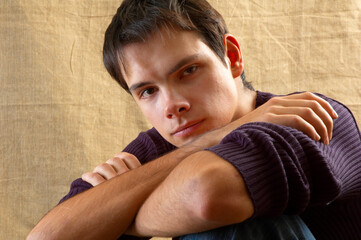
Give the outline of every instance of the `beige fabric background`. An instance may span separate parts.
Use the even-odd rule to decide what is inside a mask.
[[[141,131],[150,126],[142,118],[133,102],[107,74],[102,64],[102,48],[103,34],[119,4],[120,0],[66,0],[0,0],[0,9],[0,239],[23,239],[37,221],[67,193],[71,181],[118,152]],[[286,1],[240,0],[221,1],[211,0],[212,4],[223,14],[230,29],[239,39],[242,47],[248,80],[252,81],[256,89],[278,93],[306,90],[324,93],[348,105],[355,114],[357,121],[361,124],[361,86],[360,82],[361,68],[361,0],[337,0],[333,1],[299,0]]]

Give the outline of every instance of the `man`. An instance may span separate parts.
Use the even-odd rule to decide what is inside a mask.
[[[48,213],[30,233],[28,239],[115,239],[122,235],[147,236],[185,236],[181,238],[248,239],[269,239],[277,237],[285,239],[358,239],[361,234],[361,182],[358,177],[361,173],[361,137],[353,116],[345,106],[321,95],[302,93],[280,96],[254,91],[249,83],[245,81],[243,61],[238,41],[228,31],[221,16],[204,0],[124,0],[106,31],[104,47],[104,62],[109,73],[131,94],[145,116],[155,128],[142,133],[119,154],[73,182],[70,192],[57,207]]]

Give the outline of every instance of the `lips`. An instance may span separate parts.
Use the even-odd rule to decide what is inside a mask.
[[[196,131],[196,130],[200,125],[203,121],[204,120],[199,120],[201,121],[195,121],[189,122],[181,126],[174,131],[171,135],[173,135],[177,136],[182,137],[190,135]]]

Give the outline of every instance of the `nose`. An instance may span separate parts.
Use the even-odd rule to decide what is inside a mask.
[[[180,96],[176,96],[172,95],[173,96],[167,96],[165,100],[165,106],[164,111],[166,118],[170,119],[182,116],[185,113],[189,111],[190,107],[190,103],[184,97]]]

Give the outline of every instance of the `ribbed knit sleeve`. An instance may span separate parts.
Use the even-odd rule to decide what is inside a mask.
[[[333,138],[328,146],[320,142],[315,142],[303,133],[293,128],[260,122],[246,124],[233,131],[222,140],[220,144],[208,149],[228,161],[236,167],[242,176],[248,189],[255,208],[254,217],[263,216],[274,216],[286,213],[295,214],[300,214],[311,208],[307,222],[317,239],[326,239],[323,231],[317,232],[322,227],[326,229],[326,225],[335,226],[335,222],[328,224],[321,214],[321,210],[327,213],[328,211],[324,209],[342,202],[344,206],[348,205],[349,199],[360,199],[361,189],[361,140],[360,133],[355,120],[348,108],[336,101],[320,95],[330,103],[340,117],[334,121],[334,127]],[[328,236],[346,236],[347,228],[342,229],[337,227],[328,230]],[[355,219],[356,228],[342,221],[352,232],[359,228],[360,212],[355,208],[356,212],[350,219]],[[360,239],[353,234],[350,239]],[[318,214],[317,223],[312,219]],[[265,101],[269,96],[263,95]]]

